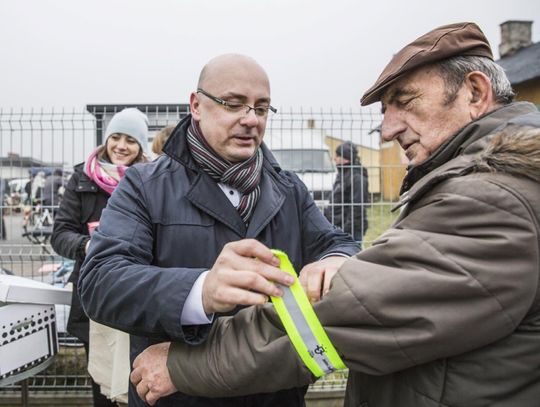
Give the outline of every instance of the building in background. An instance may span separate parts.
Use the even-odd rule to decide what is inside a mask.
[[[535,104],[540,108],[540,42],[532,43],[532,27],[533,21],[525,21],[509,20],[501,24],[501,42],[499,46],[500,59],[496,62],[504,68],[513,88],[517,94],[517,100],[525,101],[529,101]]]
[[[115,114],[126,108],[136,108],[145,113],[148,118],[149,138],[148,143],[150,152],[150,147],[155,133],[164,127],[170,124],[175,124],[189,114],[189,104],[96,104],[86,106],[86,110],[95,117],[96,121],[95,132],[95,145],[101,145],[103,142],[103,134],[109,122]]]
[[[8,153],[6,157],[0,157],[0,178],[10,180],[12,179],[27,178],[31,175],[35,175],[36,172],[43,171],[46,175],[50,173],[56,168],[63,169],[65,163],[55,162],[57,163],[45,162],[33,157],[21,156],[16,153]]]

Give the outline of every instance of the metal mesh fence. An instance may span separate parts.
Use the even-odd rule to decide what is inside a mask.
[[[148,115],[151,143],[157,131],[169,124],[175,124],[188,114],[188,105],[158,105],[88,105],[85,110],[68,109],[30,110],[0,109],[0,183],[1,209],[0,272],[22,276],[53,284],[64,284],[73,266],[73,261],[58,256],[51,247],[49,240],[53,225],[53,214],[60,204],[62,188],[56,188],[54,183],[47,181],[57,173],[65,184],[72,173],[74,164],[83,162],[93,149],[104,141],[107,124],[115,113],[126,107],[136,107]],[[404,173],[405,163],[396,145],[380,143],[379,127],[382,117],[378,111],[360,108],[344,110],[282,109],[268,119],[265,141],[283,168],[295,171],[308,187],[321,210],[328,211],[330,220],[342,228],[347,218],[335,216],[335,208],[342,208],[341,213],[354,217],[343,209],[347,207],[364,210],[369,226],[362,242],[366,247],[381,233],[390,226],[394,217],[389,210],[399,194],[399,185]],[[53,366],[29,380],[29,390],[51,390],[64,392],[90,390],[85,355],[81,344],[67,334],[65,328],[69,307],[57,306],[57,321],[61,350]],[[352,163],[352,168],[362,166],[367,173],[368,191],[364,202],[337,201],[332,192],[335,180],[340,170],[333,161],[337,147],[346,141],[353,143],[359,160]],[[319,380],[311,389],[343,388],[346,375]],[[19,389],[18,384],[0,389],[13,392]],[[353,224],[359,221],[356,217],[348,220]]]

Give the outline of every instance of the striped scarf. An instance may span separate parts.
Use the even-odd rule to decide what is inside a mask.
[[[228,185],[242,193],[239,204],[236,208],[239,214],[247,227],[260,196],[260,189],[259,185],[263,160],[263,154],[259,147],[255,154],[245,161],[237,163],[232,163],[219,156],[206,141],[197,122],[192,119],[191,124],[187,131],[187,141],[192,157],[199,166],[205,172],[214,180]]]

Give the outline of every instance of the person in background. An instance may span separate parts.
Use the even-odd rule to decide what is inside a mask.
[[[212,325],[221,315],[238,312],[238,305],[264,304],[272,296],[282,295],[283,291],[272,282],[291,285],[294,278],[278,269],[279,261],[269,248],[285,250],[296,268],[330,273],[360,249],[351,237],[333,227],[320,212],[305,186],[295,174],[282,170],[263,142],[268,116],[272,111],[269,80],[263,68],[251,58],[235,54],[225,54],[212,59],[201,71],[197,89],[190,94],[190,114],[179,123],[165,145],[164,155],[150,163],[131,167],[103,211],[101,227],[94,235],[81,272],[79,291],[84,310],[94,320],[131,333],[131,353],[133,358],[151,344],[173,340],[198,345],[204,341]],[[159,406],[235,406],[254,407],[303,406],[307,385],[293,385],[282,391],[262,392],[244,397],[192,397],[179,392],[159,401]],[[129,406],[147,405],[137,395],[144,397],[147,388],[130,386]],[[248,378],[253,383],[270,380],[280,372],[266,371]],[[240,346],[233,353],[241,354],[244,350]]]
[[[24,189],[26,196],[24,201],[24,205],[29,206],[33,205],[32,204],[32,178],[30,174],[29,178],[24,187]]]
[[[60,205],[60,193],[64,184],[63,179],[63,174],[61,169],[56,168],[50,175],[46,177],[42,193],[42,197],[43,209],[48,209],[52,213],[56,213],[57,209],[56,206]]]
[[[107,202],[128,168],[134,164],[147,161],[148,125],[146,115],[134,108],[128,108],[114,115],[106,128],[105,143],[94,150],[84,163],[75,166],[74,171],[64,192],[64,196],[55,219],[51,240],[51,244],[56,253],[67,258],[77,260],[69,281],[75,285],[67,328],[68,332],[81,340],[92,364],[94,348],[104,363],[112,363],[113,351],[108,347],[98,346],[90,335],[90,321],[81,307],[76,288],[81,265],[86,256],[91,236],[99,225],[102,212]],[[108,400],[102,393],[103,389],[112,386],[96,378],[92,383],[94,406],[112,406],[116,404]],[[119,348],[125,340],[111,332],[105,331],[97,325],[92,325],[96,332],[96,340],[110,339],[120,343]],[[124,343],[126,368],[123,372],[124,391],[127,391],[127,374],[129,376],[128,345]],[[97,373],[90,375],[103,377],[112,366],[96,366]],[[122,400],[121,394],[116,395]]]
[[[402,208],[396,223],[376,240],[370,248],[345,261],[331,280],[331,288],[313,308],[329,337],[349,369],[345,406],[407,407],[456,406],[478,407],[537,406],[540,394],[540,112],[529,102],[513,102],[514,94],[503,69],[495,63],[487,38],[476,24],[467,22],[441,26],[418,38],[395,54],[374,85],[363,96],[362,105],[381,102],[384,115],[381,132],[384,141],[396,140],[404,150],[410,162],[398,207]],[[267,392],[313,382],[314,378],[296,353],[271,305],[247,308],[233,317],[218,319],[203,346],[190,347],[180,342],[149,348],[137,358],[131,380],[150,389],[145,397],[153,402],[176,389],[191,394],[215,396]],[[247,381],[250,376],[278,370],[273,380]],[[321,289],[314,284],[307,294],[312,295]]]
[[[42,198],[43,190],[45,183],[45,171],[38,171],[33,178],[32,183],[31,191],[32,201],[33,205],[42,205]]]
[[[163,154],[163,147],[165,143],[173,131],[176,126],[174,125],[168,125],[161,129],[154,137],[151,148],[153,153],[159,156]]]
[[[326,218],[335,225],[353,236],[355,240],[362,242],[368,227],[367,210],[370,201],[368,187],[368,178],[367,169],[361,165],[356,146],[351,142],[344,142],[336,148],[334,160],[337,166],[337,176],[333,186],[332,196],[330,204],[324,211]]]

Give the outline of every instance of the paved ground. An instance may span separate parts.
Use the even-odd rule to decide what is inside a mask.
[[[18,275],[35,278],[39,275],[45,273],[40,273],[40,268],[43,272],[54,263],[58,261],[58,256],[55,255],[49,244],[40,244],[39,242],[44,240],[45,236],[41,236],[37,235],[32,243],[28,238],[23,236],[24,231],[23,226],[23,217],[22,213],[5,214],[3,218],[6,229],[7,239],[0,241],[0,267],[7,269]]]

